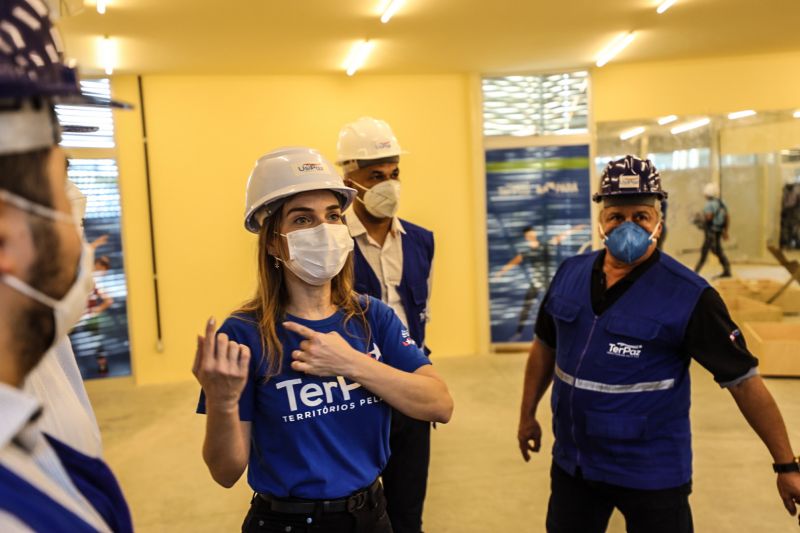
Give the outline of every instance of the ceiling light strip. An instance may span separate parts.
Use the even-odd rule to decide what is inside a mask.
[[[615,39],[607,48],[600,52],[596,63],[597,67],[601,67],[608,63],[634,40],[635,36],[635,32],[630,32]]]
[[[665,1],[661,2],[657,8],[657,12],[658,14],[662,14],[672,7],[676,2],[676,0],[663,0]]]
[[[381,17],[381,22],[385,24],[389,22],[392,18],[399,10],[402,6],[406,0],[391,0],[384,11]]]
[[[674,115],[669,115],[660,118],[657,120],[658,124],[663,126],[676,121],[677,119],[678,121],[678,116]]]
[[[116,42],[108,36],[106,36],[100,40],[99,48],[100,62],[106,74],[109,75],[113,74],[117,61],[117,51]]]
[[[756,115],[756,111],[752,110],[743,110],[741,111],[734,112],[727,114],[727,118],[731,120],[735,120]]]
[[[643,126],[639,126],[623,132],[620,135],[620,140],[626,141],[643,133],[647,129]]]
[[[695,121],[685,123],[674,127],[670,130],[672,134],[679,134],[708,125],[710,122],[710,118],[706,117]]]
[[[363,66],[375,43],[367,40],[363,40],[354,45],[345,61],[344,66],[347,75],[352,76]]]

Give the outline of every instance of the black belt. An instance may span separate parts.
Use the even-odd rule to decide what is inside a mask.
[[[374,506],[377,502],[375,495],[381,490],[381,483],[379,477],[368,487],[354,493],[346,498],[330,500],[313,500],[277,498],[267,494],[257,493],[256,498],[259,502],[273,512],[289,514],[312,514],[316,512],[327,513],[352,512],[369,504]]]

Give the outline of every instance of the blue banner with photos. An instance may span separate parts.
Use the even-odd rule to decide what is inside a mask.
[[[533,329],[540,304],[559,265],[564,259],[591,248],[590,163],[588,145],[554,146],[486,150],[487,223],[490,293],[491,343],[516,342],[530,342],[533,337]]]

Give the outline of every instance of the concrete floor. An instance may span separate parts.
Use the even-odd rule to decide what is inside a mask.
[[[549,451],[545,451],[526,465],[519,455],[515,439],[525,354],[508,354],[436,360],[437,370],[447,379],[457,405],[453,421],[434,432],[429,492],[425,514],[425,530],[430,533],[540,532],[543,526],[548,494]],[[103,431],[107,460],[115,471],[126,494],[139,532],[237,532],[251,497],[244,480],[228,491],[213,483],[200,456],[204,418],[194,414],[198,386],[191,382],[171,385],[136,387],[127,378],[92,381],[87,385]],[[697,532],[798,532],[797,519],[789,517],[778,498],[768,453],[740,415],[728,393],[719,389],[703,369],[694,364],[693,419],[695,454],[695,485],[692,502]],[[768,385],[782,409],[796,450],[800,452],[800,380],[768,380]],[[615,514],[609,532],[624,532],[624,521]],[[540,422],[549,428],[549,413],[543,408]],[[553,438],[548,435],[543,448],[549,450]]]

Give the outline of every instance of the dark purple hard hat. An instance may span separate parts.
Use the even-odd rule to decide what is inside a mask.
[[[51,21],[49,8],[46,0],[0,0],[0,154],[23,152],[59,143],[60,129],[53,110],[56,104],[68,104],[129,107],[125,104],[104,99],[82,95],[76,67],[66,64],[60,34]]]
[[[662,189],[660,173],[649,159],[641,159],[630,154],[620,159],[610,161],[602,172],[599,192],[595,193],[592,198],[594,202],[619,200],[628,203],[635,202],[637,198],[652,200],[658,199],[663,201],[669,195]]]

